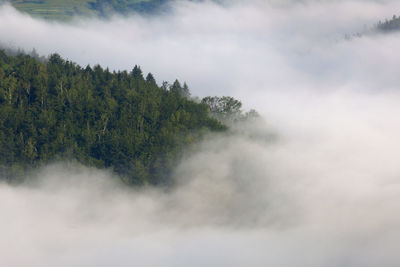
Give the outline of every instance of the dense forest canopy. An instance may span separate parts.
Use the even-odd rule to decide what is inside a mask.
[[[69,159],[90,166],[110,169],[122,177],[127,184],[168,184],[170,180],[170,171],[177,162],[185,146],[195,143],[206,133],[212,131],[224,131],[228,128],[221,123],[229,112],[240,118],[246,117],[240,112],[241,102],[229,97],[208,97],[199,102],[191,100],[188,86],[176,80],[172,85],[165,82],[159,87],[151,73],[144,77],[140,68],[136,65],[130,72],[124,71],[112,72],[98,65],[83,68],[54,54],[44,61],[25,54],[10,55],[0,50],[0,177],[12,179],[27,170],[53,161]]]

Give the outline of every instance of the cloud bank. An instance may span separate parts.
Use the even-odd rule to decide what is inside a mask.
[[[246,107],[256,108],[267,121],[238,127],[230,136],[212,136],[188,154],[175,171],[176,186],[167,192],[149,188],[130,191],[120,185],[117,178],[106,172],[73,166],[52,165],[33,175],[39,179],[27,185],[15,187],[4,184],[0,186],[0,207],[3,215],[0,221],[0,257],[6,266],[298,266],[399,266],[397,249],[400,238],[399,224],[400,168],[398,162],[400,147],[400,104],[398,65],[400,36],[396,34],[368,36],[347,41],[344,34],[356,32],[400,10],[398,1],[310,1],[237,1],[224,5],[209,3],[176,3],[171,14],[148,18],[137,15],[126,17],[115,16],[107,21],[77,18],[71,23],[47,22],[24,15],[7,6],[0,8],[0,35],[2,44],[30,50],[34,48],[42,55],[56,52],[82,65],[99,63],[112,69],[130,69],[135,64],[141,65],[144,71],[151,71],[159,81],[178,78],[188,83],[194,95],[232,95],[242,100]]]

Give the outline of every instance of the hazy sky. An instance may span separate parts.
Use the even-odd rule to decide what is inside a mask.
[[[23,187],[0,186],[0,208],[3,214],[0,223],[0,257],[7,266],[292,266],[308,267],[364,266],[399,266],[398,245],[400,241],[400,164],[400,130],[399,55],[400,34],[372,35],[346,40],[345,35],[361,31],[400,10],[400,1],[235,1],[224,7],[210,3],[177,3],[171,14],[160,17],[114,17],[106,21],[78,18],[70,23],[47,22],[24,15],[7,6],[0,8],[0,39],[3,44],[28,50],[35,48],[42,56],[55,52],[82,65],[99,63],[112,69],[130,69],[137,63],[146,72],[151,71],[159,81],[179,79],[188,83],[194,95],[232,95],[242,100],[246,108],[256,108],[266,120],[253,125],[238,126],[237,134],[226,137],[212,136],[195,151],[188,154],[175,171],[176,187],[170,192],[159,192],[154,189],[127,191],[108,173],[84,168],[59,165],[50,166],[39,173],[41,183]]]

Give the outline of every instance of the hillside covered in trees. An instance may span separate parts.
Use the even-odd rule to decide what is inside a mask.
[[[350,34],[346,34],[345,37],[346,39],[350,40],[354,38],[358,38],[362,37],[366,35],[375,34],[386,34],[395,33],[399,31],[400,31],[400,17],[393,15],[391,19],[385,19],[384,21],[380,20],[372,26],[370,27],[364,26],[364,30],[356,33]]]
[[[50,162],[66,159],[76,161],[85,165],[111,169],[120,176],[127,184],[168,184],[171,170],[179,158],[184,147],[198,141],[206,133],[213,131],[224,131],[228,129],[216,117],[226,116],[227,112],[237,113],[242,103],[230,97],[218,98],[206,98],[200,103],[194,101],[189,98],[189,90],[186,84],[182,85],[177,80],[171,85],[165,82],[159,87],[151,73],[144,77],[140,68],[136,65],[131,72],[124,71],[112,72],[97,65],[93,67],[81,67],[74,63],[63,59],[57,53],[44,60],[39,60],[28,55],[20,54],[13,56],[0,50],[0,177],[14,179],[28,170]]]
[[[65,20],[69,19],[73,16],[79,15],[80,16],[98,16],[102,17],[116,13],[125,15],[132,12],[149,13],[159,12],[167,9],[167,4],[172,0],[71,0],[67,1],[61,0],[36,0],[32,1],[24,0],[9,0],[10,3],[19,10],[26,12],[32,15],[50,19],[58,19]],[[196,0],[186,0],[189,1],[198,1]]]
[[[384,22],[380,21],[378,23],[376,27],[378,31],[385,32],[399,31],[400,29],[400,18],[395,15],[393,15],[392,19],[388,20],[387,18]]]
[[[88,3],[90,9],[94,11],[101,16],[107,16],[110,12],[115,12],[121,14],[127,14],[131,12],[139,12],[150,13],[157,12],[161,11],[166,8],[166,4],[172,0],[96,0]]]

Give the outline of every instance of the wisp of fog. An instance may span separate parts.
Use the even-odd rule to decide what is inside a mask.
[[[62,163],[52,165],[31,174],[32,182],[17,186],[0,184],[0,208],[2,215],[0,222],[0,261],[2,266],[290,266],[353,267],[399,266],[398,245],[400,241],[400,164],[400,128],[399,55],[400,34],[370,34],[348,40],[344,36],[364,29],[400,10],[400,2],[395,0],[279,1],[238,1],[219,4],[208,2],[197,3],[175,2],[169,14],[147,17],[136,14],[124,17],[115,15],[106,20],[76,17],[72,22],[53,22],[30,17],[4,4],[0,9],[0,40],[3,46],[37,51],[41,56],[56,52],[82,65],[98,63],[113,70],[130,69],[137,63],[146,72],[152,71],[159,83],[179,79],[188,83],[193,95],[231,95],[241,100],[247,108],[255,108],[264,119],[236,126],[229,134],[210,136],[190,150],[174,171],[175,186],[167,190],[155,188],[127,188],[110,172]]]

